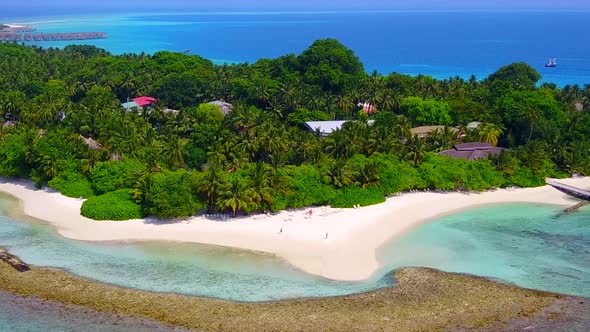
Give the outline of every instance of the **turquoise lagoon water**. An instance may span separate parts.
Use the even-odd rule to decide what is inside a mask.
[[[3,215],[0,208],[0,246],[4,247],[25,261],[33,265],[57,267],[81,276],[116,285],[132,288],[159,292],[176,293],[243,301],[262,301],[306,297],[334,296],[355,293],[392,285],[393,281],[391,275],[377,277],[368,282],[362,283],[332,281],[306,274],[294,268],[275,256],[221,247],[191,244],[167,243],[96,243],[76,241],[63,238],[57,234],[53,228],[40,222],[18,221]],[[5,207],[8,201],[4,200]]]
[[[590,297],[590,208],[558,217],[560,209],[555,207],[532,205],[506,205],[480,208],[460,213],[425,224],[384,246],[377,254],[384,267],[369,280],[362,282],[337,282],[302,273],[274,256],[213,246],[171,243],[95,243],[75,241],[62,238],[50,227],[39,222],[19,221],[5,216],[8,201],[0,199],[4,206],[4,212],[0,211],[0,244],[31,264],[62,268],[75,274],[115,285],[160,292],[168,292],[244,301],[261,301],[305,297],[318,297],[351,294],[394,285],[391,271],[404,266],[422,266],[495,278],[521,286]]]
[[[561,85],[590,83],[590,43],[586,43],[590,30],[590,11],[572,12],[555,11],[547,12],[440,12],[435,11],[331,12],[294,12],[289,13],[257,12],[226,13],[222,12],[119,14],[104,14],[90,16],[78,13],[52,13],[39,17],[31,17],[31,12],[4,12],[0,13],[0,22],[30,22],[42,32],[103,31],[108,33],[108,39],[83,42],[107,49],[116,54],[145,52],[150,54],[163,50],[182,52],[188,50],[219,63],[254,62],[261,58],[274,58],[285,54],[302,52],[316,39],[332,37],[338,39],[355,52],[364,64],[367,71],[376,70],[385,74],[393,72],[431,75],[438,78],[446,78],[457,75],[466,78],[473,74],[482,79],[502,66],[517,61],[528,62],[543,75],[543,80]],[[40,47],[62,47],[71,42],[36,42]],[[555,68],[544,68],[549,56],[558,58],[559,66]]]
[[[386,271],[403,266],[415,266],[430,267],[450,272],[459,272],[494,278],[523,287],[545,290],[562,293],[590,297],[590,209],[585,208],[573,214],[561,215],[559,208],[547,206],[514,204],[473,209],[463,212],[423,225],[384,247],[379,254],[379,259],[386,264],[382,271]]]

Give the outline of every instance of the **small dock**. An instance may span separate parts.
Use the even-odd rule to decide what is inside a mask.
[[[0,42],[22,42],[45,41],[64,41],[81,40],[104,39],[108,38],[106,32],[84,32],[62,33],[19,33],[11,31],[0,31]]]
[[[564,193],[573,197],[587,201],[590,201],[590,191],[582,189],[568,185],[552,180],[546,180],[546,183],[556,189]]]

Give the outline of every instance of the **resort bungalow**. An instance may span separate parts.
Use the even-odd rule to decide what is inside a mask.
[[[478,121],[475,121],[471,122],[466,125],[466,129],[472,131],[477,130],[482,123]]]
[[[349,121],[310,121],[304,123],[305,126],[309,131],[314,132],[319,131],[322,137],[325,137],[329,135],[333,132],[337,130],[341,129],[344,123]],[[368,120],[366,124],[372,125],[374,122],[374,120]]]
[[[6,129],[7,128],[13,127],[15,126],[15,122],[9,121],[7,121],[1,126]]]
[[[131,101],[130,101],[120,104],[122,108],[128,111],[135,109],[139,111],[143,111],[144,108],[148,108],[148,109],[154,104],[157,102],[157,99],[147,96],[142,96],[140,97],[135,98]]]
[[[155,98],[147,96],[142,96],[133,99],[133,102],[137,103],[140,107],[149,107],[156,103],[158,101]]]
[[[130,102],[122,103],[121,106],[121,108],[128,111],[133,110],[140,110],[141,108],[136,102],[132,101]]]
[[[102,148],[102,146],[96,141],[91,138],[87,138],[81,135],[79,137],[91,150],[96,151],[101,150]]]
[[[425,138],[429,136],[433,133],[437,131],[442,132],[444,132],[446,126],[441,125],[438,125],[434,126],[424,126],[416,127],[411,129],[411,132],[413,136],[417,136],[420,138]],[[453,127],[448,127],[450,130],[458,134],[461,132],[459,128]]]
[[[459,144],[455,145],[452,149],[440,152],[439,155],[445,156],[457,159],[465,159],[470,161],[489,158],[491,156],[496,156],[507,149],[494,146],[488,143],[482,142],[477,142],[473,143],[467,143]]]
[[[233,105],[223,101],[217,100],[209,103],[210,105],[214,105],[220,108],[221,112],[225,115],[227,115],[233,111]]]

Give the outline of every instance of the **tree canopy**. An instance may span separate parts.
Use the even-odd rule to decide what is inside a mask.
[[[237,214],[328,204],[341,207],[374,204],[397,192],[416,189],[479,190],[515,185],[532,186],[542,185],[546,176],[558,177],[576,173],[590,175],[590,86],[539,85],[539,74],[526,64],[516,63],[502,68],[485,79],[453,77],[441,80],[421,75],[366,73],[354,52],[333,39],[318,40],[300,55],[289,54],[275,59],[262,59],[253,64],[216,65],[201,57],[169,52],[115,55],[91,46],[68,46],[60,51],[0,42],[0,176],[31,179],[40,187],[48,185],[71,197],[88,197],[83,213],[98,219],[110,218],[123,219],[152,215],[162,218],[179,218],[201,213]],[[489,159],[475,161],[457,160],[436,154],[458,143],[482,141],[507,149],[505,153]],[[327,136],[304,128],[304,121],[345,120],[345,124]],[[159,101],[150,108],[129,110],[120,106],[123,102],[141,95],[153,96]],[[439,125],[444,129],[420,136],[412,136],[412,126]],[[227,115],[209,101],[217,101],[233,104]],[[122,214],[108,212],[119,207]]]

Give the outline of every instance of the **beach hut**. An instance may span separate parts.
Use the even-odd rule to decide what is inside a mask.
[[[488,143],[482,142],[476,142],[472,143],[464,143],[455,145],[452,149],[440,152],[439,155],[445,156],[457,159],[465,159],[470,161],[489,158],[491,156],[496,156],[506,150],[506,149],[494,146]]]
[[[79,137],[90,149],[95,151],[103,149],[102,148],[102,146],[96,141],[91,138],[87,138],[81,135]]]
[[[229,103],[220,100],[217,100],[210,102],[207,104],[214,105],[220,108],[221,111],[225,116],[233,111],[233,105]]]
[[[437,131],[442,132],[444,132],[446,126],[440,125],[437,125],[433,126],[423,126],[415,127],[411,129],[411,132],[413,136],[417,136],[420,138],[424,138],[428,137],[433,133]],[[458,128],[453,127],[449,127],[450,130],[456,133],[460,133],[460,129]]]
[[[8,121],[6,122],[1,126],[6,129],[7,128],[15,126],[15,123],[11,121]]]

